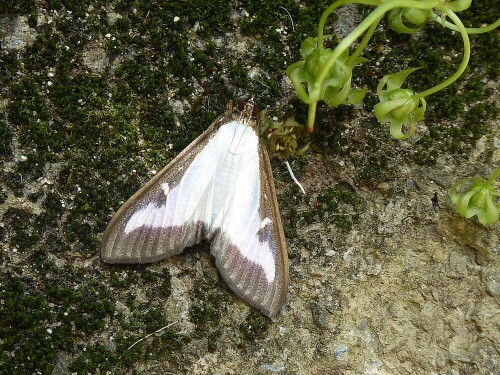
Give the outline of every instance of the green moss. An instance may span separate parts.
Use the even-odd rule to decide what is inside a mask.
[[[12,152],[11,146],[12,138],[12,131],[5,121],[1,119],[0,120],[0,159],[5,158],[10,156]]]
[[[38,242],[40,238],[38,234],[33,229],[33,223],[36,216],[26,210],[10,207],[9,207],[4,214],[2,219],[5,226],[5,230],[7,242],[13,247],[17,248],[19,251],[24,252]]]
[[[138,13],[144,15],[149,13],[152,16],[148,26],[152,26],[158,24],[168,25],[172,27],[182,25],[183,28],[192,29],[197,23],[198,27],[197,34],[205,36],[222,33],[226,31],[229,24],[229,18],[232,7],[227,1],[217,0],[210,2],[199,0],[195,0],[187,2],[164,2],[156,0],[148,2],[137,2],[135,5]],[[120,8],[123,10],[130,9],[130,5],[124,2],[120,2]],[[174,17],[181,17],[178,22],[174,24]]]
[[[19,197],[23,196],[23,191],[25,183],[25,182],[20,174],[13,171],[11,171],[1,175],[1,180],[3,185],[10,190],[11,190],[14,195],[14,196]]]
[[[132,327],[136,331],[139,329],[146,333],[139,335],[128,335],[118,334],[115,339],[115,346],[114,351],[107,346],[100,344],[93,344],[81,345],[78,349],[79,354],[69,367],[70,371],[81,373],[94,373],[110,371],[115,374],[121,374],[130,373],[130,369],[134,364],[140,360],[145,360],[166,361],[175,360],[175,353],[180,350],[186,341],[184,337],[176,333],[175,329],[169,328],[165,328],[158,333],[145,339],[146,335],[166,326],[167,324],[164,315],[157,310],[150,310],[134,318],[134,323],[137,323],[137,327]],[[144,339],[132,348],[128,349],[132,344],[136,343],[139,339]]]
[[[6,190],[2,187],[0,187],[0,204],[4,204],[6,202],[8,195]]]
[[[16,73],[19,68],[19,61],[18,56],[16,53],[5,51],[0,51],[0,84],[5,85],[12,83],[14,81]]]
[[[265,0],[251,1],[246,0],[241,2],[245,10],[249,13],[250,17],[243,18],[241,25],[242,32],[247,35],[260,35],[267,42],[266,38],[277,28],[286,26],[288,33],[292,37],[291,44],[301,44],[303,35],[312,36],[317,34],[317,25],[322,13],[331,3],[331,1],[306,1],[302,3],[305,5],[301,10],[294,0],[282,1],[263,1]],[[287,13],[279,7],[285,7],[294,21],[295,32],[293,32],[291,22]],[[298,51],[296,57],[299,57]],[[334,19],[333,16],[330,20]]]
[[[50,233],[45,240],[45,244],[47,251],[53,254],[63,254],[69,250],[70,250],[70,246],[66,243],[64,239],[53,233]]]
[[[498,48],[499,40],[499,36],[498,32],[494,31],[488,33],[470,36],[472,47],[472,57],[469,64],[470,72],[478,68],[485,71],[489,79],[496,80],[498,77],[500,69],[500,52]],[[483,25],[494,23],[495,14],[492,9],[498,8],[498,3],[494,0],[487,0],[483,1],[476,1],[465,11],[458,14],[466,27],[480,27]]]
[[[115,310],[115,302],[109,290],[103,285],[96,280],[91,279],[87,280],[83,279],[83,274],[77,273],[69,267],[60,272],[56,275],[49,277],[47,281],[46,292],[47,300],[56,306],[54,310],[57,311],[57,317],[63,324],[74,325],[79,330],[87,334],[103,329],[106,322],[106,317],[112,316]]]
[[[113,203],[117,205],[120,199],[125,200],[137,190],[141,184],[138,179],[138,175],[131,173],[133,167],[139,170],[139,165],[131,160],[119,164],[118,168],[108,168],[116,163],[116,158],[103,153],[102,159],[89,157],[84,160],[76,159],[69,164],[68,169],[63,170],[59,176],[59,185],[67,192],[75,195],[71,202],[76,207],[68,213],[64,223],[64,232],[68,243],[75,243],[80,250],[92,254],[100,249],[100,243],[97,235],[102,232],[109,220],[110,208]],[[94,173],[89,175],[88,168],[93,168]],[[143,168],[142,173],[146,173],[147,169]],[[112,164],[105,165],[106,161]]]
[[[47,1],[49,8],[57,10],[65,10],[69,11],[73,14],[75,18],[84,18],[85,14],[88,10],[90,5],[95,6],[93,7],[98,8],[106,3],[105,1],[97,0],[49,0]]]
[[[60,194],[56,192],[48,192],[43,202],[44,214],[37,217],[37,226],[40,231],[46,231],[53,227],[54,223],[58,223],[65,210],[63,200]]]
[[[133,316],[123,322],[123,328],[127,329],[135,333],[121,340],[117,340],[117,345],[116,349],[117,353],[125,354],[130,350],[126,349],[149,334],[160,330],[155,334],[150,336],[133,347],[130,351],[132,355],[141,356],[146,360],[155,359],[164,359],[169,360],[175,358],[175,353],[182,349],[183,345],[187,342],[187,338],[179,334],[174,325],[170,325],[162,310],[157,308],[152,308],[148,305],[140,305]]]
[[[149,144],[151,142],[162,145],[162,150],[166,151],[165,143],[168,141],[170,132],[175,125],[174,118],[171,107],[167,99],[161,98],[162,99],[147,102],[141,107],[140,116],[140,122],[139,127],[144,138]]]
[[[239,325],[240,331],[246,341],[253,343],[259,339],[265,338],[267,331],[272,323],[270,319],[264,316],[259,312],[252,309],[246,317],[245,321]]]
[[[202,73],[202,78],[206,77],[207,74],[211,75],[215,70],[219,68],[219,64],[217,60],[217,48],[215,42],[210,41],[202,48],[195,48],[192,53],[193,61],[200,69],[200,73]]]
[[[73,46],[68,45],[68,34],[65,38],[58,33],[53,24],[45,24],[39,28],[35,41],[27,47],[23,55],[23,59],[24,67],[30,71],[39,71],[45,73],[38,79],[48,79],[47,72],[48,68],[67,68],[77,51],[75,48],[77,43]],[[78,48],[84,47],[79,45]]]
[[[7,13],[29,13],[36,10],[36,0],[6,0],[1,3],[0,8],[0,14]]]
[[[148,269],[146,269],[141,272],[141,284],[146,286],[146,293],[147,297],[151,300],[159,299],[163,301],[170,297],[171,293],[171,277],[168,269],[164,269],[161,274],[154,272]]]
[[[134,284],[143,285],[147,296],[150,301],[158,300],[162,303],[169,298],[172,292],[171,277],[168,269],[165,269],[160,273],[151,270],[145,267],[138,269],[134,265],[133,270],[126,266],[125,267],[113,266],[110,281],[113,287],[120,290],[129,290]]]
[[[78,353],[80,353],[74,361],[70,364],[68,368],[71,372],[80,374],[101,373],[112,372],[119,362],[119,356],[110,350],[102,344],[98,343],[99,344],[91,344],[78,348]]]
[[[205,285],[199,283],[192,289],[194,290],[191,296],[192,304],[189,311],[190,317],[190,321],[195,324],[194,337],[197,338],[207,338],[207,349],[209,352],[213,352],[217,349],[218,339],[221,334],[220,320],[224,304],[224,297],[220,289],[213,286]]]
[[[130,289],[130,287],[138,282],[138,276],[136,272],[129,271],[126,269],[122,269],[121,267],[117,268],[116,266],[112,266],[111,271],[110,284],[113,288],[117,288],[126,290]]]
[[[28,15],[28,23],[30,27],[35,28],[37,24],[38,8],[37,10],[36,0],[6,0],[1,2],[0,3],[0,15],[7,15],[11,17],[15,14],[21,14]]]
[[[429,133],[419,138],[415,143],[415,147],[407,151],[408,157],[417,164],[424,165],[434,165],[438,156],[443,153],[450,153],[462,157],[466,156],[472,149],[479,138],[487,133],[491,122],[498,116],[499,110],[488,103],[475,103],[454,124],[444,123],[429,127]]]
[[[40,83],[38,79],[33,77],[24,77],[24,78],[10,87],[10,92],[12,96],[12,100],[9,102],[8,111],[8,119],[11,124],[21,126],[30,123],[37,122],[37,120],[44,121],[49,121],[51,114],[51,109],[44,99],[39,86]]]
[[[103,109],[106,102],[107,93],[109,89],[107,81],[104,77],[89,74],[74,75],[64,76],[56,75],[50,91],[50,98],[59,109],[58,113],[63,119],[72,123],[71,132],[75,142],[84,137],[88,137],[98,133],[99,128],[92,128],[92,124],[98,126],[89,115],[94,114],[91,112]]]
[[[348,149],[350,140],[342,135],[348,126],[336,117],[347,110],[344,105],[331,110],[326,104],[322,103],[318,106],[316,117],[316,121],[318,125],[310,137],[312,143],[312,147],[318,152],[325,154],[339,154],[344,155]],[[304,121],[300,116],[299,118],[302,123],[306,122],[307,117],[304,115]]]
[[[137,56],[134,60],[130,60],[123,63],[116,71],[116,77],[126,82],[136,95],[147,96],[156,95],[164,90],[164,86],[166,82],[169,72],[166,68],[157,69],[153,69],[148,62],[145,56]]]
[[[317,205],[308,214],[303,215],[306,222],[308,218],[312,221],[320,221],[334,224],[344,232],[350,231],[353,225],[357,223],[361,214],[364,210],[365,206],[364,200],[357,194],[353,187],[346,182],[341,182],[331,188],[328,188],[317,197]]]
[[[187,16],[192,24],[198,23],[200,26],[199,34],[204,35],[212,35],[215,33],[223,33],[226,31],[229,24],[229,19],[232,8],[228,2],[223,0],[217,0],[209,2],[201,0],[196,0],[189,3],[190,7],[184,14]]]
[[[3,273],[1,286],[2,302],[0,306],[0,335],[2,339],[2,350],[0,354],[0,368],[4,374],[14,374],[51,373],[54,360],[58,350],[71,349],[71,340],[70,327],[58,324],[47,301],[41,292],[37,290],[37,285],[29,283],[19,277]]]

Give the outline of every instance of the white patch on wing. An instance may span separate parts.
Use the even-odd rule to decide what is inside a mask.
[[[124,231],[126,235],[137,229],[143,226],[156,227],[154,218],[159,214],[161,214],[165,211],[165,206],[156,207],[154,203],[149,203],[147,206],[137,211],[131,216],[126,225]]]
[[[167,196],[170,190],[169,184],[166,182],[161,184],[161,187],[163,191],[165,196]]]
[[[267,225],[271,224],[272,222],[272,220],[268,217],[266,217],[266,218],[262,220],[260,224],[260,228],[262,229]]]
[[[177,185],[172,190],[168,182],[163,182],[161,185],[166,201],[158,207],[158,201],[149,203],[135,211],[126,224],[125,233],[127,234],[143,226],[154,228],[176,226],[182,226],[189,222],[201,221],[209,228],[208,239],[220,228],[239,251],[242,256],[261,267],[269,283],[275,279],[275,267],[274,250],[270,248],[268,225],[273,221],[267,217],[263,219],[259,216],[260,194],[260,177],[258,137],[254,130],[240,121],[232,121],[220,127],[213,137],[193,160]],[[258,234],[263,229],[265,234]],[[264,241],[259,240],[263,237]]]

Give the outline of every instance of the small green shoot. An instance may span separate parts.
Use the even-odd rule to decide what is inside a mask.
[[[376,90],[381,102],[374,106],[375,116],[380,123],[390,122],[390,132],[392,137],[398,139],[404,139],[413,135],[415,131],[415,124],[423,119],[426,107],[426,103],[424,98],[417,98],[411,89],[406,89],[400,88],[408,76],[419,68],[411,68],[383,77]],[[409,125],[411,129],[405,134],[402,130],[403,124]]]
[[[493,183],[500,174],[500,168],[499,166],[487,181],[480,177],[461,179],[450,189],[450,197],[452,201],[457,207],[457,212],[462,216],[466,218],[470,218],[477,215],[479,222],[484,225],[488,225],[493,224],[499,221],[500,205],[498,201],[500,196],[500,192],[492,186]],[[470,186],[462,194],[458,193],[459,187],[463,186],[470,182]]]

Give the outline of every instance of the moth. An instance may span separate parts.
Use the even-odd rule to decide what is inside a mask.
[[[102,261],[109,263],[148,263],[158,261],[181,253],[184,249],[205,240],[210,243],[210,252],[222,277],[234,293],[266,316],[273,317],[277,315],[285,301],[289,282],[287,249],[268,155],[264,145],[260,143],[257,121],[252,116],[253,104],[251,100],[241,112],[233,108],[230,102],[225,113],[220,116],[194,141],[129,199],[115,214],[104,233],[101,254]]]

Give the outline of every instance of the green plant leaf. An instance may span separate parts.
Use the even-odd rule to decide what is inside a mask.
[[[459,12],[469,8],[472,2],[472,0],[455,0],[457,1],[446,2],[443,6],[444,8],[449,9],[455,12]]]
[[[411,68],[399,72],[384,76],[377,87],[377,91],[380,101],[374,108],[375,115],[378,121],[382,123],[390,123],[390,130],[391,136],[397,139],[404,139],[413,135],[415,130],[415,124],[423,119],[426,108],[426,104],[425,99],[416,97],[412,90],[401,88],[408,75],[419,68]],[[403,125],[409,125],[409,131],[403,132]]]
[[[451,189],[449,194],[452,201],[457,207],[456,209],[459,214],[466,218],[470,218],[476,215],[481,224],[486,225],[492,224],[498,222],[500,210],[500,204],[497,203],[497,200],[500,195],[489,182],[480,177],[477,177],[473,179],[470,178],[462,179],[455,183]],[[469,183],[471,184],[462,194],[458,193],[458,188]]]
[[[351,89],[345,101],[346,104],[356,105],[362,102],[366,94],[367,90],[365,89]]]
[[[421,68],[411,68],[398,72],[388,75],[384,76],[377,87],[377,93],[380,97],[383,87],[387,84],[387,91],[391,91],[400,88],[409,75],[409,74]]]
[[[420,30],[425,24],[429,18],[432,14],[432,10],[430,9],[401,8],[395,8],[390,11],[388,15],[388,19],[389,27],[393,30],[399,33],[412,34]]]
[[[301,56],[302,56],[304,60],[317,48],[317,43],[314,38],[310,37],[308,37],[302,42],[301,47]]]

